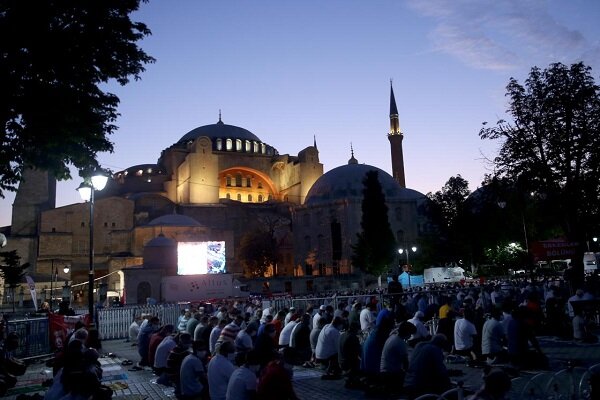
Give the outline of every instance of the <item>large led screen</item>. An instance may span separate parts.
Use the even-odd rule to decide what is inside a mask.
[[[178,275],[187,275],[210,274],[226,273],[225,245],[225,241],[211,241],[207,242],[178,242]]]

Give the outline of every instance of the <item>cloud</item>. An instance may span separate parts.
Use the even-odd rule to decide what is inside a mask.
[[[501,70],[539,65],[543,67],[552,62],[560,61],[567,63],[583,60],[589,64],[599,61],[600,48],[597,43],[591,44],[580,31],[561,24],[552,16],[546,0],[408,0],[407,5],[418,13],[433,20],[435,26],[429,36],[435,50],[455,57],[464,63],[475,68]]]

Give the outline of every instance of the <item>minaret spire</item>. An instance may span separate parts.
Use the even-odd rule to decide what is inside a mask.
[[[219,117],[218,124],[223,124],[222,120],[221,109],[219,109]]]
[[[316,150],[317,146],[316,139],[316,135],[313,135],[314,143],[313,142],[313,146]]]
[[[391,79],[390,80],[390,130],[388,134],[388,139],[390,142],[393,178],[399,183],[401,187],[406,187],[405,180],[405,174],[403,158],[403,150],[402,143],[404,135],[400,129],[398,112]]]
[[[358,164],[358,162],[356,158],[355,160],[353,149],[352,142],[350,143],[351,151],[351,157],[348,162],[348,164]]]

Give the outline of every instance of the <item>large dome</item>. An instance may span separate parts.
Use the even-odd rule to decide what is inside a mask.
[[[225,138],[237,139],[261,142],[261,140],[255,135],[249,131],[243,128],[231,125],[224,124],[221,120],[215,124],[207,125],[196,128],[184,135],[177,143],[186,143],[203,136],[209,137],[210,139]]]
[[[385,196],[387,200],[414,200],[422,198],[423,194],[411,189],[402,188],[388,173],[376,167],[364,164],[351,163],[332,169],[320,177],[314,184],[308,192],[305,204],[309,205],[346,199],[362,200],[363,180],[368,172],[374,170],[378,172],[378,177]]]

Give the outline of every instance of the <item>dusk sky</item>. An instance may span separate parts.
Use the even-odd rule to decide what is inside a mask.
[[[498,143],[479,140],[478,133],[483,121],[495,123],[507,107],[504,88],[512,76],[523,82],[532,66],[546,67],[553,62],[571,63],[581,61],[592,67],[597,84],[600,80],[600,2],[596,0],[545,1],[541,0],[306,1],[246,1],[150,0],[132,19],[145,22],[154,34],[139,44],[158,61],[148,67],[141,80],[122,87],[111,85],[107,89],[120,97],[118,132],[110,138],[115,142],[114,154],[99,154],[99,162],[115,172],[137,164],[155,163],[161,152],[195,127],[216,123],[221,109],[224,123],[246,128],[283,154],[295,155],[316,140],[325,172],[348,162],[351,142],[358,161],[391,172],[390,147],[386,136],[389,128],[389,79],[393,79],[402,132],[407,186],[423,193],[440,190],[449,177],[461,174],[474,190],[490,170],[484,159],[493,159]],[[57,184],[57,206],[81,201],[75,189],[81,181],[74,170],[74,180]],[[9,225],[13,193],[0,202],[0,225]]]

